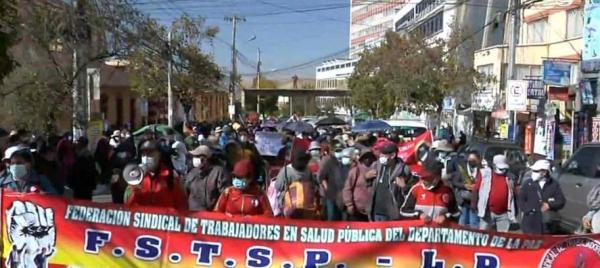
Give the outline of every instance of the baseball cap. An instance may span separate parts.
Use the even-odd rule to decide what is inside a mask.
[[[539,160],[534,163],[530,168],[531,170],[536,171],[546,170],[549,171],[551,170],[551,166],[550,161],[542,159],[544,160]]]
[[[190,152],[191,155],[196,156],[204,156],[208,158],[212,157],[212,153],[211,149],[207,146],[205,145],[201,145],[199,146]]]
[[[499,169],[508,169],[509,167],[508,163],[507,165],[506,156],[504,155],[500,154],[493,157],[493,166]]]

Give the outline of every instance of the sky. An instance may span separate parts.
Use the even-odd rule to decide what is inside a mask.
[[[246,18],[238,24],[237,39],[237,48],[244,60],[238,60],[238,72],[243,75],[255,74],[257,58],[257,49],[260,47],[263,77],[278,79],[290,78],[294,75],[304,78],[314,78],[316,66],[325,59],[324,56],[343,58],[347,57],[349,24],[350,0],[136,0],[135,5],[142,11],[166,25],[170,25],[173,20],[185,12],[192,17],[204,16],[207,26],[217,26],[220,31],[212,46],[205,45],[206,52],[214,55],[215,60],[224,70],[229,71],[231,64],[231,54],[232,24],[223,18],[236,15]]]

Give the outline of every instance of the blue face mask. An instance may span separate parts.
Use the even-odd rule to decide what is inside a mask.
[[[26,166],[22,164],[12,164],[9,166],[9,170],[14,179],[20,179],[26,176],[28,172]]]
[[[340,152],[334,152],[334,155],[336,159],[341,159],[342,157],[342,153]]]
[[[232,181],[232,184],[234,188],[241,189],[245,189],[247,186],[247,180],[245,179],[234,177]]]
[[[341,163],[344,165],[350,165],[351,163],[351,159],[347,157],[343,157],[341,160]]]

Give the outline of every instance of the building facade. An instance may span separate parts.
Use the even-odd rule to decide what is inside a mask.
[[[518,40],[516,47],[515,80],[541,78],[543,74],[543,61],[548,60],[568,61],[572,63],[571,74],[571,84],[576,84],[578,80],[580,55],[583,49],[583,41],[582,36],[584,19],[583,12],[583,1],[576,0],[567,5],[561,5],[557,2],[543,1],[527,9],[520,10],[520,15],[522,22],[519,27]],[[491,44],[475,52],[474,59],[474,67],[480,72],[495,77],[495,81],[486,87],[496,96],[502,98],[508,76],[508,64],[509,60],[508,47],[509,33],[505,33],[503,43],[499,44]]]
[[[348,78],[351,76],[358,61],[358,59],[349,60],[347,59],[335,59],[326,61],[320,66],[316,70],[316,88],[321,89],[348,89],[348,84],[347,86]]]
[[[316,68],[316,88],[321,89],[348,89],[347,81],[354,71],[354,67],[358,61],[362,52],[366,49],[377,47],[384,41],[386,32],[394,29],[394,15],[405,3],[405,1],[397,0],[378,1],[356,0],[351,0],[350,17],[348,59],[335,59],[326,61]]]

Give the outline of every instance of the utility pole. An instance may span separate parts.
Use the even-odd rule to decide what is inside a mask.
[[[261,78],[260,80],[261,72],[261,53],[260,48],[257,48],[257,67],[256,88],[259,89],[260,89],[260,84]],[[258,94],[257,97],[257,113],[260,117],[260,94]]]
[[[169,30],[167,38],[168,58],[167,82],[168,100],[168,124],[170,127],[174,127],[175,123],[175,104],[174,95],[172,89],[172,59],[171,46],[172,32],[173,31]]]
[[[519,11],[521,8],[520,4],[520,0],[511,0],[512,3],[510,7],[511,23],[509,28],[510,36],[508,47],[509,60],[508,65],[508,80],[516,80],[516,70],[515,66],[516,62],[516,48],[519,32]],[[513,141],[516,141],[517,123],[517,112],[513,110],[512,118],[512,122],[513,130],[512,137]]]
[[[236,61],[237,56],[236,43],[237,25],[238,21],[245,21],[245,18],[233,15],[233,17],[226,17],[225,20],[232,22],[232,52],[231,69],[229,91],[229,109],[230,119],[233,120],[235,116],[235,90],[237,75],[237,59]]]
[[[72,93],[72,121],[73,137],[78,138],[86,135],[87,116],[86,115],[86,106],[90,96],[85,95],[86,81],[86,72],[79,71],[87,69],[85,65],[87,54],[87,47],[89,44],[89,37],[87,34],[87,25],[84,19],[85,13],[85,4],[84,0],[72,0],[73,15],[72,18],[72,29],[74,29],[75,43],[73,51],[73,70]]]

